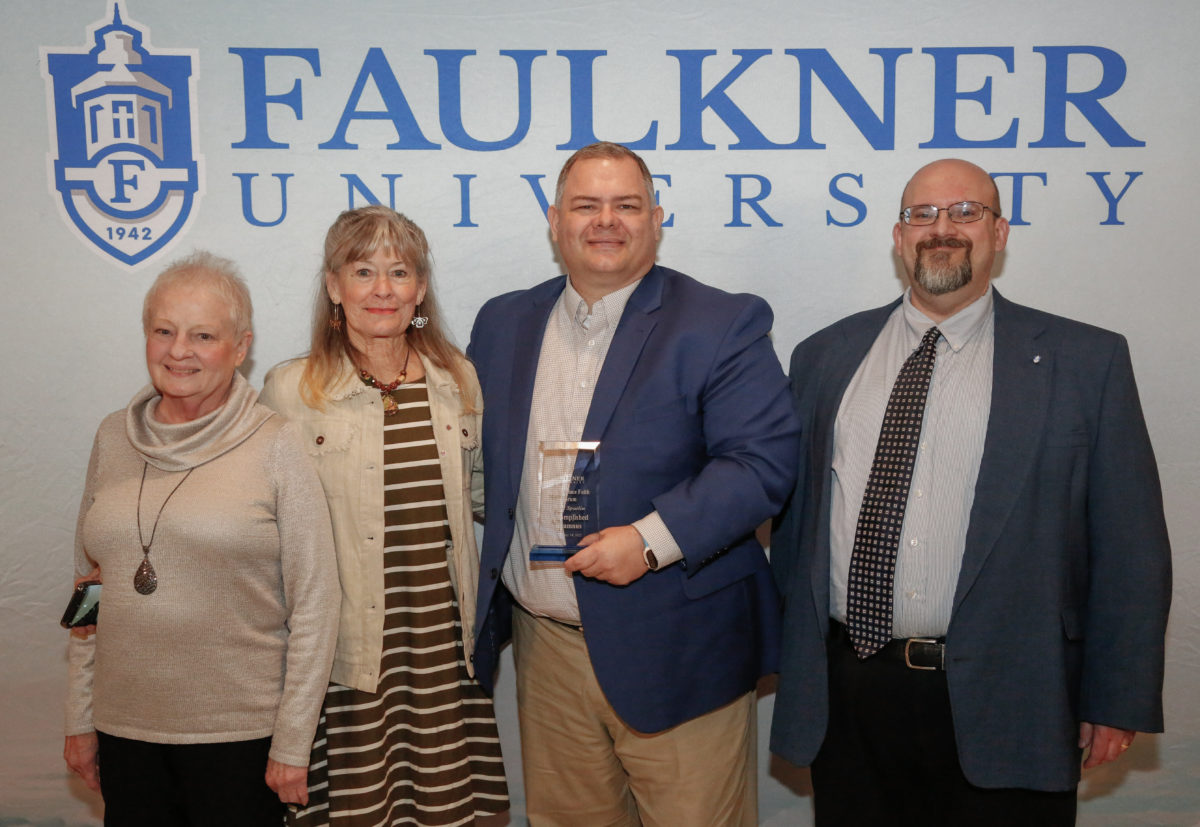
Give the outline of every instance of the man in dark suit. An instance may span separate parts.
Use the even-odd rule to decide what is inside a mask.
[[[784,639],[771,749],[797,765],[812,765],[817,825],[1004,825],[1073,824],[1081,755],[1087,768],[1117,758],[1139,731],[1161,732],[1164,637],[1170,593],[1170,555],[1156,467],[1141,411],[1126,343],[1120,335],[1010,303],[989,286],[993,263],[1009,237],[995,184],[982,168],[948,159],[921,168],[905,187],[893,240],[911,285],[900,301],[843,319],[800,344],[792,355],[791,380],[804,432],[798,486],[773,535],[772,564],[785,601]],[[919,388],[915,425],[905,418],[903,394],[911,392]],[[900,463],[892,439],[898,425],[911,439]]]
[[[756,823],[755,688],[758,677],[774,670],[778,654],[778,599],[755,528],[779,510],[794,482],[798,429],[786,381],[768,336],[773,314],[759,297],[726,293],[654,264],[662,218],[648,170],[638,156],[617,144],[596,144],[580,150],[565,163],[547,220],[568,275],[488,301],[477,317],[469,349],[483,386],[486,516],[481,561],[475,666],[480,681],[491,688],[499,649],[513,634],[525,786],[530,824],[748,825]],[[544,505],[562,516],[566,484],[547,471],[557,457],[542,459],[541,442],[599,442],[574,461],[570,522],[596,518],[564,564],[530,559],[531,545],[574,544]]]

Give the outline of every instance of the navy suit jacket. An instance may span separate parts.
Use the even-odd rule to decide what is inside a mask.
[[[685,559],[622,587],[574,575],[587,648],[598,680],[614,710],[636,731],[657,732],[714,709],[753,689],[759,676],[775,670],[778,658],[779,602],[763,550],[753,535],[756,527],[779,511],[795,480],[798,428],[786,380],[768,336],[773,316],[762,298],[726,293],[656,265],[634,290],[619,323],[598,380],[582,438],[600,441],[598,481],[600,527],[624,526],[656,509],[683,551]],[[491,690],[499,651],[511,633],[511,597],[499,581],[513,534],[531,400],[545,325],[566,283],[562,276],[533,288],[492,299],[478,313],[468,351],[477,368],[484,395],[483,439],[486,509],[478,600],[475,666],[478,679]]]
[[[995,294],[993,390],[983,453],[947,637],[946,669],[960,762],[967,778],[976,786],[1068,790],[1080,780],[1079,721],[1149,732],[1161,731],[1165,627],[1170,597],[1170,554],[1156,466],[1140,406],[1126,342],[1117,334],[1017,305]],[[835,420],[845,389],[896,304],[847,317],[797,346],[791,362],[792,385],[805,431],[799,484],[772,537],[772,564],[785,599],[785,635],[771,741],[772,751],[799,765],[810,764],[824,738],[828,705],[825,641],[829,629],[830,495]]]

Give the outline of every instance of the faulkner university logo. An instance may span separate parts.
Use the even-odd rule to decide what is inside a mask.
[[[109,17],[89,27],[90,43],[82,48],[42,48],[42,66],[47,82],[53,141],[50,170],[51,184],[74,231],[106,256],[133,268],[166,249],[189,222],[201,188],[202,158],[194,152],[196,50],[150,50],[147,30],[130,20],[121,1],[116,0]]]

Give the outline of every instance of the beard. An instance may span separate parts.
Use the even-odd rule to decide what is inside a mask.
[[[913,274],[913,280],[931,295],[941,295],[958,290],[971,282],[973,274],[970,258],[972,244],[969,240],[934,238],[916,244],[916,261]],[[939,249],[966,249],[963,261],[957,265],[950,264],[947,256],[936,254]]]

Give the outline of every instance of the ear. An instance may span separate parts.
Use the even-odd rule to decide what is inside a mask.
[[[652,213],[652,217],[654,224],[655,240],[661,240],[662,234],[661,230],[664,217],[664,211],[661,205],[656,205]]]
[[[1001,217],[995,220],[994,233],[994,248],[996,252],[1002,251],[1006,247],[1010,226],[1008,221],[1005,217]]]
[[[558,235],[560,216],[558,209],[555,205],[551,205],[547,208],[546,217],[550,226],[552,241],[557,243],[558,239]]]
[[[901,241],[902,229],[901,222],[898,221],[893,228],[893,234],[894,254],[899,257],[901,256]]]
[[[326,271],[325,278],[325,284],[327,295],[334,304],[341,304],[339,280],[336,273],[332,271]]]
[[[246,331],[243,335],[240,342],[237,347],[235,367],[241,366],[248,354],[249,349],[253,339],[253,331]]]
[[[416,300],[416,305],[420,305],[423,301],[427,291],[428,282],[427,280],[420,283]]]

